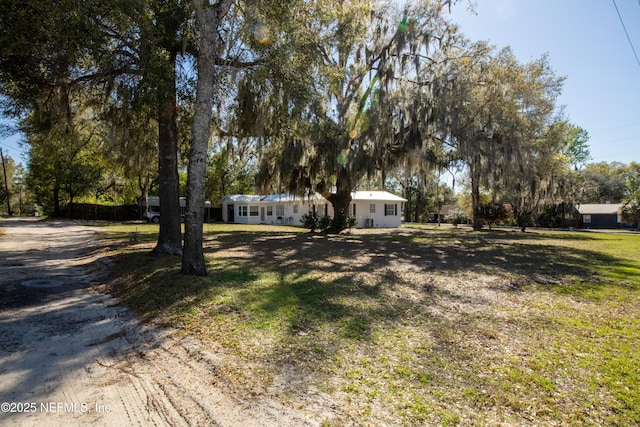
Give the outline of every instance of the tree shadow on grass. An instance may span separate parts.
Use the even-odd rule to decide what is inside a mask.
[[[412,271],[425,273],[430,271],[451,274],[470,272],[508,276],[515,275],[533,278],[545,276],[540,284],[583,281],[600,286],[606,285],[599,281],[605,272],[621,271],[636,277],[640,275],[640,268],[638,264],[597,251],[547,244],[548,235],[501,232],[469,233],[443,234],[410,233],[387,236],[375,235],[316,235],[312,234],[248,233],[241,235],[221,235],[209,243],[207,250],[212,257],[239,262],[250,261],[275,270],[295,271],[306,269],[329,273],[356,273],[360,272],[383,273],[393,279],[399,272]],[[550,233],[555,238],[566,241],[577,240],[575,235],[557,237]]]
[[[553,292],[582,294],[616,285],[636,289],[630,282],[608,280],[604,269],[640,277],[638,264],[593,250],[580,249],[545,243],[549,235],[502,232],[476,233],[396,233],[388,235],[335,235],[260,231],[237,233],[215,233],[207,238],[208,277],[201,278],[179,275],[179,259],[159,259],[148,257],[127,260],[139,277],[129,277],[119,293],[145,317],[172,316],[187,322],[196,317],[218,316],[229,322],[244,322],[247,329],[274,328],[284,333],[283,342],[275,348],[273,356],[280,360],[290,359],[292,352],[313,352],[323,354],[348,342],[373,342],[377,326],[397,324],[439,298],[458,304],[484,306],[493,305],[469,283],[468,292],[464,288],[464,281],[482,275],[493,278],[490,287],[499,292],[521,291],[524,285],[533,284]],[[463,288],[452,292],[431,282],[434,276],[457,277],[463,284]],[[287,340],[296,341],[296,345],[287,345]]]
[[[237,353],[271,368],[284,384],[306,389],[313,373],[332,375],[338,385],[367,386],[349,380],[340,369],[366,370],[358,360],[390,356],[387,367],[382,361],[368,372],[368,381],[422,388],[417,371],[425,369],[435,383],[450,386],[445,371],[452,367],[461,371],[460,387],[476,387],[478,378],[473,369],[483,368],[486,361],[477,352],[493,352],[500,357],[504,340],[528,357],[527,344],[511,336],[533,329],[560,333],[565,327],[546,314],[535,310],[521,315],[519,310],[528,308],[514,292],[527,292],[526,285],[532,284],[539,290],[583,296],[594,290],[622,288],[636,290],[640,269],[637,262],[600,252],[594,238],[571,235],[557,236],[503,232],[461,233],[399,232],[387,235],[323,235],[261,231],[207,235],[208,278],[197,278],[178,275],[179,259],[161,260],[153,258],[127,260],[143,278],[132,277],[128,286],[139,286],[137,301],[143,304],[147,313],[158,317],[171,312],[189,333],[211,333],[211,329],[238,329],[232,334],[219,334],[210,339],[234,339],[240,342],[218,342],[222,346],[240,348]],[[416,356],[410,342],[420,345],[421,339],[428,351]],[[442,279],[454,281],[454,286],[442,286]],[[191,321],[205,326],[189,330]],[[148,270],[142,271],[141,262],[150,262]],[[583,244],[594,239],[593,246]]]

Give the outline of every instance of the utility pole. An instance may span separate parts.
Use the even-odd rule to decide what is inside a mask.
[[[12,214],[10,204],[10,196],[7,179],[6,169],[5,162],[1,146],[0,148],[0,157],[2,161],[3,170],[4,174],[4,180],[6,192],[7,202],[8,215],[12,217]]]

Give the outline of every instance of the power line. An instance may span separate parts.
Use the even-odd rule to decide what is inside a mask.
[[[619,10],[615,0],[612,0],[615,8],[619,17],[621,23],[627,38],[635,57],[638,64],[640,67],[640,60],[637,54],[632,42],[625,25],[623,21]]]
[[[18,149],[13,146],[10,145],[3,142],[0,142],[0,146],[1,145],[7,148],[8,149],[16,151],[20,151]]]

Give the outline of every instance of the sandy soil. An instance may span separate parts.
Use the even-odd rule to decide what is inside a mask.
[[[317,424],[308,414],[300,413],[275,401],[239,396],[228,389],[215,373],[221,358],[201,347],[196,340],[178,339],[171,331],[151,329],[138,321],[129,311],[110,296],[97,292],[110,271],[96,240],[97,229],[65,221],[41,221],[33,219],[0,219],[0,425],[33,426],[116,426],[181,426],[312,426]]]

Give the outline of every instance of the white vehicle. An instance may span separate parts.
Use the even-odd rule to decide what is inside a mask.
[[[140,199],[141,217],[151,223],[159,223],[160,219],[160,202],[158,197],[154,196],[144,196]],[[181,221],[184,222],[184,215],[186,207],[186,198],[182,196],[179,200],[181,212]],[[210,215],[211,205],[210,201],[205,201],[205,219],[207,222]]]
[[[160,204],[159,197],[151,196],[144,196],[140,198],[141,217],[151,223],[159,223],[160,213]]]

